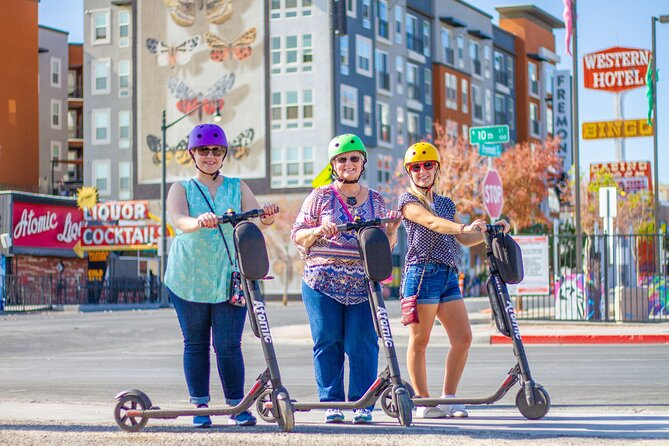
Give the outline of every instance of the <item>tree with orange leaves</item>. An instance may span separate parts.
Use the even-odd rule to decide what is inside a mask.
[[[562,161],[558,154],[558,143],[554,140],[548,140],[542,145],[523,143],[506,149],[499,158],[494,160],[494,165],[498,170],[502,179],[504,194],[504,205],[503,212],[509,219],[514,228],[514,232],[538,222],[548,223],[548,219],[541,209],[541,203],[548,197],[549,187],[561,172],[562,166]]]

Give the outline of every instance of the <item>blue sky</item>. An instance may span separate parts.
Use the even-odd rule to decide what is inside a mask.
[[[651,49],[651,16],[669,15],[669,0],[578,0],[579,28],[579,51],[580,55],[619,45],[630,47]],[[658,111],[660,131],[658,135],[659,173],[661,183],[669,183],[669,61],[669,24],[658,24],[656,37],[658,57],[657,65],[660,71],[658,89]],[[39,23],[70,32],[69,42],[83,42],[83,0],[42,0],[39,4]],[[614,94],[583,89],[581,78],[579,92],[579,122],[611,120],[615,118]],[[615,149],[614,140],[584,141],[580,143],[581,172],[587,172],[590,163],[615,161]],[[470,4],[493,15],[495,24],[499,19],[494,6],[506,6],[521,3],[535,4],[557,18],[562,19],[563,1],[559,0],[512,1],[496,0],[467,0]],[[624,93],[624,118],[629,119],[645,118],[647,111],[645,87]],[[652,137],[625,139],[626,160],[634,161],[647,160],[653,162]],[[556,30],[557,53],[562,59],[557,69],[571,69],[571,58],[565,51],[564,30]]]

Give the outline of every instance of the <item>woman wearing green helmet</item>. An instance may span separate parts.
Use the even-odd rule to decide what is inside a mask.
[[[385,226],[386,233],[392,246],[396,244],[396,233],[401,217],[400,212],[387,209],[383,198],[378,192],[363,185],[359,181],[366,162],[367,152],[361,140],[356,135],[346,134],[335,137],[329,144],[328,153],[335,183],[314,189],[304,202],[290,236],[305,261],[302,289],[303,300],[309,317],[313,342],[315,371],[320,401],[346,401],[343,376],[345,355],[349,358],[349,380],[348,401],[357,401],[373,383],[377,374],[378,344],[365,286],[365,273],[358,249],[358,241],[354,234],[337,232],[336,225],[350,222],[356,217],[368,220],[378,217],[390,217],[398,220]],[[368,423],[372,421],[371,408],[354,410],[353,423]],[[334,423],[345,421],[343,413],[339,409],[328,409],[325,422]]]

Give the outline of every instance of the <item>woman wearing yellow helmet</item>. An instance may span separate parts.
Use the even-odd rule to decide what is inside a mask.
[[[460,249],[456,241],[465,246],[471,246],[482,242],[481,231],[485,230],[485,221],[478,219],[469,224],[464,224],[456,213],[456,206],[450,198],[437,194],[434,190],[440,167],[440,157],[436,146],[426,142],[419,142],[408,148],[405,154],[404,165],[411,182],[410,189],[399,197],[399,208],[404,217],[408,241],[401,291],[402,296],[417,296],[417,310],[419,322],[410,326],[410,337],[407,354],[407,365],[412,384],[418,396],[429,397],[426,368],[426,350],[435,319],[438,318],[447,333],[451,346],[447,356],[442,398],[454,397],[465,366],[472,337],[467,312],[458,284],[458,266],[460,262]],[[416,416],[420,418],[464,417],[469,415],[463,405],[440,405],[435,407],[418,407]],[[505,227],[505,233],[509,228],[508,223],[500,221]]]
[[[333,184],[314,189],[304,202],[292,230],[292,239],[305,262],[302,286],[302,297],[308,314],[313,341],[314,366],[320,402],[346,401],[343,375],[345,356],[349,357],[349,378],[348,401],[357,401],[373,383],[377,375],[378,340],[368,302],[364,270],[355,234],[337,232],[336,225],[350,222],[356,217],[368,220],[378,217],[391,217],[398,221],[386,224],[386,233],[392,247],[396,244],[396,232],[402,215],[397,211],[387,209],[384,199],[378,192],[359,183],[366,160],[367,153],[363,143],[356,135],[348,134],[335,137],[329,144],[328,153],[335,180]],[[372,421],[371,407],[354,411],[353,423],[368,423]],[[325,420],[328,424],[344,422],[344,415],[340,409],[328,409]]]

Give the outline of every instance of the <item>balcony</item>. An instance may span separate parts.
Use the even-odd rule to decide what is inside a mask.
[[[495,71],[494,76],[495,82],[499,83],[503,85],[508,86],[509,81],[509,77],[507,72],[505,71]]]
[[[389,31],[388,22],[386,21],[378,20],[377,28],[378,36],[385,39],[389,39]]]
[[[538,136],[540,135],[540,122],[536,120],[532,120],[531,122],[531,126],[532,134]]]
[[[483,75],[482,74],[482,69],[481,62],[479,59],[475,59],[472,61],[473,67],[473,72],[479,76]]]
[[[506,113],[502,112],[495,112],[495,124],[498,125],[509,124]]]
[[[389,73],[383,72],[377,72],[377,88],[381,90],[390,91],[390,77]]]
[[[452,48],[445,48],[444,50],[445,62],[446,64],[451,65],[453,66],[455,57],[454,54],[454,49]]]
[[[407,145],[412,145],[420,141],[420,136],[416,133],[407,132]]]
[[[407,49],[408,49],[421,54],[423,53],[423,43],[422,38],[418,37],[415,36],[411,34],[407,34],[406,39],[407,45]]]
[[[418,85],[412,84],[407,84],[407,97],[410,99],[416,100],[420,100],[420,90]]]
[[[473,115],[474,119],[481,121],[483,120],[483,108],[482,104],[474,104],[473,111]]]
[[[388,144],[391,140],[390,131],[390,126],[387,124],[380,124],[379,127],[379,140],[381,141],[388,142]]]

